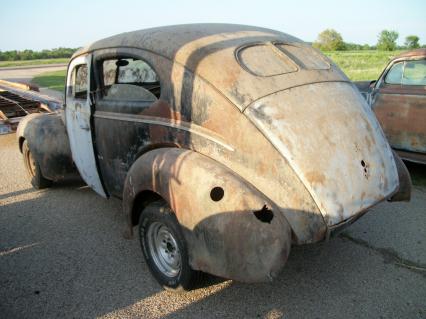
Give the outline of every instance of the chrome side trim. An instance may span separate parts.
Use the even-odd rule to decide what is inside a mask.
[[[94,117],[99,118],[132,122],[144,123],[146,124],[157,125],[175,128],[181,130],[194,134],[209,140],[223,147],[232,152],[236,149],[229,145],[224,142],[221,136],[214,132],[198,125],[191,123],[183,121],[178,121],[170,120],[163,118],[152,116],[132,114],[120,114],[118,113],[99,111],[94,112]]]

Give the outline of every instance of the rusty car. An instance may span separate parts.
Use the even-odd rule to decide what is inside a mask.
[[[32,184],[37,188],[47,187],[70,172],[75,164],[83,180],[97,193],[106,198],[113,196],[121,199],[128,225],[126,236],[132,237],[136,226],[143,254],[152,274],[164,288],[189,290],[203,272],[247,283],[268,281],[275,277],[286,263],[292,245],[308,244],[325,240],[359,218],[371,207],[382,201],[409,200],[411,187],[409,175],[403,163],[390,147],[373,113],[354,85],[335,64],[311,46],[288,34],[259,27],[224,24],[194,24],[163,27],[124,33],[95,42],[77,51],[70,60],[67,73],[64,108],[61,115],[29,115],[18,127],[17,137]]]
[[[47,96],[43,95],[38,92],[38,87],[32,85],[0,80],[0,134],[6,134],[15,131],[19,123],[26,115],[34,113],[50,113],[54,112],[60,108],[60,102]]]
[[[357,85],[365,97],[375,113],[390,144],[403,159],[406,160],[426,164],[426,53],[426,49],[422,48],[402,53],[391,60],[381,74],[378,79],[367,84],[359,81]]]

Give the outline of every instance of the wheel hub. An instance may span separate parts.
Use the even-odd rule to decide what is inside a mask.
[[[147,238],[148,248],[155,264],[160,271],[165,275],[169,277],[174,277],[179,274],[181,267],[181,255],[176,240],[168,227],[162,223],[158,222],[150,224],[147,231]]]

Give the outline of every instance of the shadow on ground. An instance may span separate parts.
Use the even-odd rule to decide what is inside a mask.
[[[344,238],[336,238],[327,243],[302,247],[294,247],[287,265],[281,275],[273,283],[259,284],[243,284],[211,278],[203,283],[207,286],[188,293],[178,295],[162,290],[152,278],[143,259],[137,239],[125,240],[122,235],[125,225],[120,201],[113,199],[105,201],[78,180],[68,184],[57,185],[49,190],[35,191],[33,199],[2,205],[0,216],[2,225],[9,224],[0,234],[0,249],[4,254],[0,255],[0,286],[1,312],[9,317],[92,317],[96,316],[115,317],[241,317],[294,317],[315,318],[368,317],[380,315],[387,317],[419,317],[424,315],[426,287],[424,277],[407,269],[402,269],[384,260],[380,253],[373,251]],[[19,193],[2,196],[15,196]]]

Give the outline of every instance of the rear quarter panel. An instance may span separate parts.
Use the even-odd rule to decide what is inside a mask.
[[[207,82],[179,64],[147,52],[134,52],[153,64],[161,79],[162,91],[160,100],[136,114],[107,113],[97,109],[94,115],[96,139],[103,177],[111,192],[121,197],[125,178],[129,169],[138,157],[153,148],[174,146],[193,150],[214,159],[229,168],[263,193],[279,207],[293,229],[295,242],[299,243],[316,242],[324,237],[326,229],[323,219],[310,195],[288,164],[257,128],[244,116],[238,108]]]

